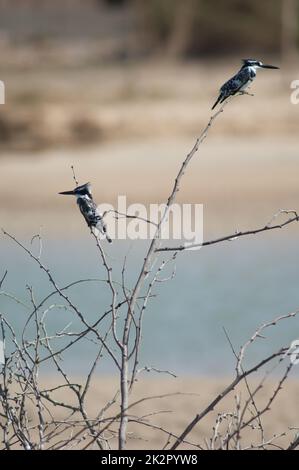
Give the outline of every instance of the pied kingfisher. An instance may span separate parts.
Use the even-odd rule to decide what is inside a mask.
[[[280,68],[272,65],[266,65],[259,61],[251,59],[243,59],[243,64],[241,68],[236,75],[235,75],[229,80],[220,88],[220,92],[219,96],[212,108],[213,110],[219,102],[221,103],[225,101],[228,97],[236,94],[237,93],[246,94],[245,90],[252,82],[256,76],[256,72],[258,68],[278,69]]]
[[[91,192],[91,186],[89,182],[85,184],[77,187],[74,190],[61,192],[58,194],[65,195],[71,195],[76,196],[78,205],[81,212],[85,220],[93,233],[97,236],[100,234],[106,238],[109,243],[112,243],[112,239],[108,236],[105,222],[104,222],[102,214],[99,211],[93,199]]]

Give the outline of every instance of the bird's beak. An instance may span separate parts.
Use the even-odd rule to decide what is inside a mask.
[[[57,194],[64,195],[74,195],[74,191],[73,190],[69,191],[60,192]]]
[[[279,69],[279,67],[272,65],[263,64],[261,67],[263,68],[272,69]]]

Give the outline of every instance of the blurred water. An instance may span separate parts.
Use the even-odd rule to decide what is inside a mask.
[[[298,266],[299,246],[296,238],[281,231],[254,238],[241,240],[203,249],[199,251],[180,254],[176,263],[177,271],[173,280],[156,286],[154,293],[159,295],[149,302],[149,306],[145,313],[140,367],[144,365],[165,369],[181,374],[198,374],[221,375],[233,372],[235,360],[223,330],[224,326],[236,350],[252,335],[258,325],[281,314],[286,314],[299,308]],[[8,273],[4,288],[26,304],[27,308],[6,297],[0,296],[0,308],[19,333],[32,309],[27,285],[33,286],[36,304],[53,289],[49,286],[46,276],[22,250],[11,242],[2,238],[0,248],[0,276],[6,268]],[[42,258],[54,275],[60,287],[79,279],[90,278],[106,278],[93,242],[88,236],[83,239],[44,239]],[[95,321],[110,305],[109,289],[105,283],[92,282],[74,287],[69,291],[70,297],[83,312],[88,322]],[[261,339],[249,350],[246,365],[279,347],[299,338],[299,317],[284,322],[268,330],[267,339]],[[136,242],[132,245],[123,241],[115,241],[109,251],[110,260],[114,267],[121,265],[124,255],[128,252],[127,279],[129,286],[136,277],[146,245],[142,242]],[[65,355],[62,365],[75,374],[82,374],[91,363],[96,351],[95,345],[90,341],[85,341],[75,346]],[[60,329],[71,322],[70,331],[77,331],[79,324],[73,312],[56,308],[47,313],[48,332]],[[97,370],[101,373],[113,372],[112,362],[103,358]],[[46,304],[65,303],[56,296]],[[33,324],[28,331],[33,331]]]

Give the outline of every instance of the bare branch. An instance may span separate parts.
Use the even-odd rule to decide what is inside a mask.
[[[242,237],[253,235],[272,230],[281,229],[286,226],[294,222],[299,221],[299,217],[295,211],[291,210],[281,210],[271,218],[270,223],[279,215],[283,213],[295,213],[295,215],[284,222],[279,224],[271,225],[268,223],[264,226],[260,228],[248,230],[243,232],[241,231],[236,231],[235,233],[224,236],[211,240],[200,243],[193,244],[187,245],[182,245],[175,247],[167,247],[157,248],[156,252],[176,251],[177,252],[197,248],[214,245],[226,241],[234,241]]]

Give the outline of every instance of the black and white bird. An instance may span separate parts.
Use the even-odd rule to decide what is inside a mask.
[[[91,192],[91,187],[90,183],[83,184],[85,185],[78,186],[73,190],[61,192],[58,194],[65,195],[71,195],[76,196],[78,205],[81,212],[88,226],[97,237],[100,233],[102,237],[106,238],[109,243],[112,243],[112,239],[108,236],[105,222],[104,222],[102,214],[99,211],[96,204],[93,199]]]
[[[224,102],[228,97],[236,94],[237,93],[246,94],[245,89],[252,83],[256,76],[256,72],[258,68],[279,69],[279,67],[271,65],[264,64],[260,61],[255,60],[251,59],[243,59],[243,64],[240,70],[229,80],[220,88],[220,93],[218,98],[212,108],[213,109],[220,103]]]

